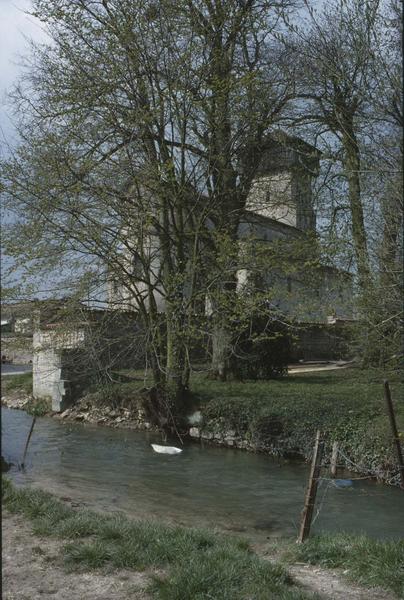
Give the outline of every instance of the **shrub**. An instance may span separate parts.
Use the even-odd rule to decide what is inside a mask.
[[[25,407],[26,412],[34,416],[40,417],[45,415],[50,412],[51,412],[52,408],[52,403],[51,398],[39,398],[41,399],[30,398]]]
[[[263,380],[281,377],[287,373],[287,366],[291,359],[291,340],[285,326],[275,321],[270,321],[267,317],[259,316],[252,319],[250,326],[245,328],[239,335],[233,346],[233,352],[229,361],[230,372],[237,378],[242,379]]]
[[[260,414],[255,417],[255,419],[251,422],[250,427],[252,438],[256,443],[268,443],[284,433],[284,427],[285,425],[281,417],[275,414]]]
[[[84,397],[83,400],[88,402],[94,406],[114,408],[113,409],[125,408],[133,410],[140,407],[142,402],[142,391],[139,387],[139,382],[126,382],[124,383],[118,383],[100,384]]]

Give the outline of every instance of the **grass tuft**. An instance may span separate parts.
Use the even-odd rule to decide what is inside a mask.
[[[348,578],[359,583],[370,586],[377,586],[395,592],[400,598],[404,598],[404,541],[381,541],[372,539],[366,536],[355,536],[348,534],[342,533],[340,534],[327,534],[312,537],[303,544],[292,546],[285,554],[285,559],[289,561],[302,561],[314,565],[319,565],[325,568],[339,568],[343,569]]]
[[[186,563],[175,565],[169,577],[155,578],[154,591],[158,598],[162,600],[185,600],[191,598],[197,600],[241,600],[247,598],[273,599],[289,598],[287,599],[308,598],[299,591],[289,589],[291,582],[282,568],[262,561],[254,555],[235,550],[231,545],[225,546],[212,548],[202,554],[192,553]]]
[[[70,543],[64,547],[65,556],[64,557],[66,566],[73,570],[77,569],[82,570],[89,570],[102,568],[105,564],[109,562],[111,558],[111,552],[110,547],[99,540],[95,540],[94,542],[83,543],[83,541]]]
[[[83,538],[98,534],[97,533],[102,525],[102,517],[88,510],[84,510],[79,512],[74,511],[65,518],[56,523],[53,531],[50,531],[48,535],[53,535],[62,538],[74,539],[75,538]]]

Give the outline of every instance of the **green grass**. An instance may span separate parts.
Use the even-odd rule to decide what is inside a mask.
[[[291,546],[284,556],[289,562],[302,561],[314,565],[319,565],[326,568],[339,568],[344,570],[344,574],[351,580],[367,586],[377,586],[394,592],[400,598],[404,598],[404,541],[377,541],[364,536],[356,536],[342,533],[317,536],[310,538],[303,544]]]
[[[23,514],[32,521],[34,533],[43,536],[52,536],[67,541],[63,547],[63,559],[65,567],[70,570],[116,569],[157,570],[165,574],[152,576],[150,590],[153,598],[165,600],[244,600],[251,598],[258,600],[306,600],[317,597],[300,590],[293,583],[284,567],[264,561],[251,551],[245,541],[227,537],[203,530],[164,526],[155,522],[131,520],[122,515],[108,516],[85,510],[75,510],[65,505],[46,492],[27,488],[17,489],[8,480],[3,478],[2,504],[10,511]]]
[[[51,411],[51,399],[49,398],[34,399],[32,396],[32,378],[33,380],[32,372],[28,372],[1,378],[2,391],[6,394],[8,393],[17,394],[21,393],[25,395],[31,396],[24,406],[24,410],[33,416],[37,416],[38,417],[43,416]]]
[[[232,381],[224,383],[210,380],[202,376],[194,376],[192,388],[199,400],[205,427],[209,430],[235,430],[240,436],[250,440],[261,450],[264,443],[271,442],[287,451],[297,451],[308,458],[310,454],[316,429],[322,429],[328,441],[327,452],[334,440],[338,441],[350,458],[364,469],[394,471],[396,462],[389,423],[383,396],[383,373],[376,371],[362,371],[358,369],[343,369],[336,371],[327,371],[289,376],[284,379],[264,382],[249,382],[241,383]],[[404,386],[398,375],[390,375],[390,379],[393,399],[395,403],[397,423],[400,431],[404,433],[404,405],[400,400],[404,390]]]
[[[4,392],[17,391],[21,391],[27,394],[32,394],[32,372],[28,372],[15,375],[5,376],[1,377],[1,382],[2,388]]]

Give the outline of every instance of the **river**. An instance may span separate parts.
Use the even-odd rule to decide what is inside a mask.
[[[15,464],[9,474],[16,484],[42,487],[60,496],[67,496],[92,508],[111,511],[123,511],[129,515],[155,518],[178,524],[213,527],[223,530],[238,532],[258,543],[268,538],[296,536],[309,472],[306,464],[282,462],[267,456],[235,450],[188,444],[180,455],[174,456],[156,454],[150,446],[151,442],[162,443],[156,434],[82,424],[64,423],[48,417],[38,419],[32,437],[24,471],[18,469],[31,419],[25,412],[2,407],[2,456]],[[366,534],[380,538],[404,538],[404,493],[399,489],[357,479],[351,488],[338,489],[333,482],[324,480],[319,487],[317,508],[322,508],[313,526],[313,532],[347,531]]]

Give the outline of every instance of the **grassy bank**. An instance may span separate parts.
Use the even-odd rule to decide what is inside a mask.
[[[68,571],[113,573],[123,569],[147,573],[150,582],[148,591],[155,600],[314,600],[317,596],[298,588],[287,574],[287,566],[296,562],[320,566],[326,569],[341,568],[345,577],[357,583],[394,592],[400,598],[404,598],[404,542],[381,542],[364,537],[342,534],[313,537],[300,546],[284,540],[273,546],[274,553],[284,565],[263,560],[250,550],[246,542],[200,529],[166,526],[155,522],[135,521],[121,515],[110,516],[83,509],[73,509],[46,492],[27,488],[16,488],[3,477],[2,504],[8,511],[21,514],[31,521],[34,535],[59,539],[62,544],[62,551],[57,560]],[[52,570],[52,563],[48,563],[47,568]]]
[[[336,568],[343,569],[345,576],[350,580],[368,586],[378,586],[384,589],[393,591],[400,598],[404,598],[404,541],[381,542],[364,536],[354,536],[346,534],[335,534],[312,537],[303,544],[291,546],[284,556],[287,561],[292,562],[298,561],[327,568]]]
[[[328,453],[333,441],[338,441],[345,454],[365,472],[370,471],[385,475],[386,480],[397,472],[391,433],[383,396],[383,374],[377,371],[362,371],[358,369],[342,369],[337,371],[328,371],[295,375],[280,380],[264,382],[231,382],[223,383],[209,380],[201,376],[194,378],[193,389],[198,398],[203,418],[203,427],[210,431],[233,430],[235,434],[248,440],[260,451],[270,447],[279,448],[281,452],[299,453],[306,457],[310,456],[316,429],[320,429],[326,436]],[[396,410],[397,425],[400,431],[404,433],[404,403],[397,401],[402,397],[404,386],[396,374],[389,377]]]
[[[3,393],[7,393],[16,391],[20,391],[26,394],[32,394],[32,372],[25,372],[27,373],[15,374],[1,377],[1,385]]]
[[[3,478],[3,505],[10,511],[23,514],[32,521],[34,533],[43,536],[52,536],[64,540],[63,559],[65,567],[70,570],[117,569],[124,568],[151,572],[150,592],[153,598],[164,600],[244,600],[248,598],[280,600],[307,600],[315,597],[298,589],[282,566],[271,564],[261,559],[249,549],[246,542],[232,539],[203,530],[164,526],[154,522],[133,521],[123,516],[106,516],[87,510],[74,510],[45,492],[31,489],[17,489]]]

